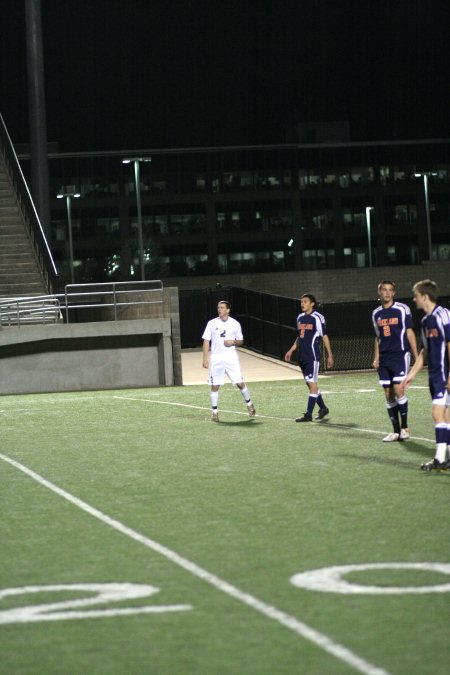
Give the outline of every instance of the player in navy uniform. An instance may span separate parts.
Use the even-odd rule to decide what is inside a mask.
[[[318,386],[318,378],[320,362],[320,345],[322,341],[326,351],[328,368],[332,368],[335,363],[326,329],[325,317],[315,309],[316,303],[315,297],[310,294],[303,294],[300,299],[301,311],[297,319],[298,336],[292,346],[285,355],[285,360],[290,362],[293,352],[298,349],[298,361],[306,384],[309,390],[309,394],[306,411],[301,417],[296,418],[295,422],[307,422],[312,421],[313,410],[317,402],[319,409],[316,420],[321,420],[330,412],[326,406]]]
[[[447,451],[450,451],[450,311],[437,304],[437,284],[433,281],[427,279],[416,283],[413,288],[414,295],[413,299],[417,307],[425,312],[422,322],[422,341],[423,347],[416,362],[402,384],[406,388],[424,364],[426,354],[428,365],[429,386],[432,399],[432,415],[435,426],[435,432],[436,446],[434,459],[421,465],[422,470],[430,471],[435,470],[440,471],[450,469],[450,463],[447,459]]]
[[[382,439],[385,442],[409,440],[410,434],[408,427],[408,401],[401,384],[409,370],[411,350],[416,360],[418,355],[416,338],[414,333],[411,312],[406,304],[395,301],[395,284],[391,281],[382,281],[378,286],[378,293],[381,304],[372,313],[372,322],[375,335],[375,341],[373,367],[378,370],[380,385],[384,388],[387,411],[394,430]]]
[[[238,387],[246,403],[249,417],[254,417],[256,413],[248,388],[243,380],[243,378],[236,346],[243,346],[243,336],[240,322],[229,316],[231,307],[229,302],[225,300],[220,300],[217,306],[218,316],[208,322],[202,336],[203,342],[203,367],[209,370],[209,375],[211,406],[211,421],[219,422],[218,406],[219,390],[220,386],[224,384],[225,375]]]

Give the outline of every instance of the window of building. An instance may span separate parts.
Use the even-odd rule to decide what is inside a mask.
[[[390,167],[388,166],[380,166],[379,171],[379,178],[380,182],[382,185],[386,185],[390,183],[391,179]]]
[[[350,172],[346,171],[344,171],[339,174],[339,186],[342,188],[346,188],[350,186],[351,182],[351,176]]]
[[[241,171],[239,177],[239,187],[242,189],[248,189],[253,187],[253,173],[250,171]]]
[[[337,176],[336,172],[332,169],[324,169],[323,174],[323,182],[325,186],[331,186],[336,184],[337,182]]]
[[[155,233],[158,233],[162,235],[166,235],[169,234],[168,217],[167,215],[155,215],[154,217]]]
[[[300,189],[306,189],[312,187],[318,187],[321,183],[321,178],[320,173],[316,170],[311,169],[309,170],[301,169],[298,173],[298,184]]]
[[[323,269],[334,267],[335,257],[335,249],[313,248],[315,249],[305,249],[302,253],[302,268],[306,270]]]
[[[415,180],[415,175],[414,177],[415,170],[413,166],[394,166],[392,171],[393,177],[394,182],[400,183],[404,183],[411,182]]]
[[[113,218],[98,218],[97,223],[97,231],[100,233],[110,233],[119,232],[120,228],[120,222],[118,216]]]
[[[278,189],[281,185],[281,181],[280,176],[278,173],[271,171],[266,171],[262,172],[257,172],[256,177],[255,183],[257,188],[266,189]]]
[[[195,189],[200,192],[202,192],[206,190],[206,176],[203,174],[197,174],[195,177]]]
[[[366,184],[374,182],[374,168],[370,166],[365,167],[353,167],[351,171],[351,180],[353,184]]]
[[[403,225],[408,224],[412,224],[416,223],[417,219],[417,206],[414,204],[398,204],[394,206],[394,219],[396,223]]]
[[[301,228],[306,230],[311,229],[325,230],[332,226],[333,222],[333,212],[331,199],[306,199],[301,202],[302,213],[301,214]]]
[[[346,226],[357,227],[361,228],[367,226],[366,217],[366,212],[364,207],[360,206],[355,206],[353,207],[348,207],[344,208],[343,212],[344,222]]]

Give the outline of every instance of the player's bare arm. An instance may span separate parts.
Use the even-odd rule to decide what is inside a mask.
[[[375,338],[374,349],[374,357],[373,361],[372,366],[374,369],[378,369],[379,365],[379,343],[378,338]],[[417,345],[416,348],[416,355],[415,355],[417,358]]]
[[[401,383],[401,386],[404,392],[406,390],[411,382],[417,374],[424,366],[424,350],[422,349],[418,355],[416,360],[413,366],[407,375]]]
[[[416,336],[413,329],[409,328],[407,330],[407,335],[410,346],[411,352],[413,355],[415,360],[417,360],[418,356],[418,350]]]
[[[292,355],[295,351],[297,347],[297,338],[291,347],[286,353],[284,359],[285,361],[289,362],[291,359]]]
[[[235,339],[231,339],[229,340],[224,340],[224,346],[229,347],[235,346],[238,347],[242,346],[244,343],[244,341],[242,340]]]
[[[209,357],[210,343],[208,340],[204,340],[203,343],[202,351],[203,355],[203,360],[202,367],[208,369],[209,367]]]
[[[331,369],[334,365],[334,358],[331,347],[330,341],[327,335],[323,335],[323,343],[326,351],[327,357],[327,368]]]

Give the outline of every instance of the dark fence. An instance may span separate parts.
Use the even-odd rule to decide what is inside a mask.
[[[245,347],[255,352],[281,360],[296,338],[296,319],[300,311],[300,300],[236,287],[219,287],[199,290],[179,290],[180,308],[181,340],[182,348],[193,348],[201,346],[201,337],[207,321],[217,315],[217,304],[220,299],[228,300],[231,304],[231,314],[241,323],[244,335]],[[318,311],[324,314],[335,359],[334,370],[341,371],[370,369],[373,360],[374,340],[371,321],[371,312],[380,304],[376,300],[361,302],[333,303],[317,306]],[[420,333],[420,321],[423,313],[417,310],[411,299],[400,299],[411,308],[416,335]],[[440,298],[440,304],[448,307],[450,298]]]

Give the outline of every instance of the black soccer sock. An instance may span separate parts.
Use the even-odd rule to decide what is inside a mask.
[[[408,414],[408,400],[406,396],[401,397],[403,398],[398,399],[397,404],[398,402],[398,409],[400,414],[401,424],[401,428],[404,429],[408,428],[408,424],[407,420]]]
[[[318,392],[317,399],[317,403],[319,407],[319,408],[323,410],[326,406],[323,399],[321,392]]]
[[[312,416],[313,410],[317,400],[317,394],[310,394],[308,398],[307,409],[306,413],[310,416]]]
[[[400,433],[400,426],[398,412],[399,414],[399,408],[397,403],[387,403],[387,411],[392,424],[394,433]]]

